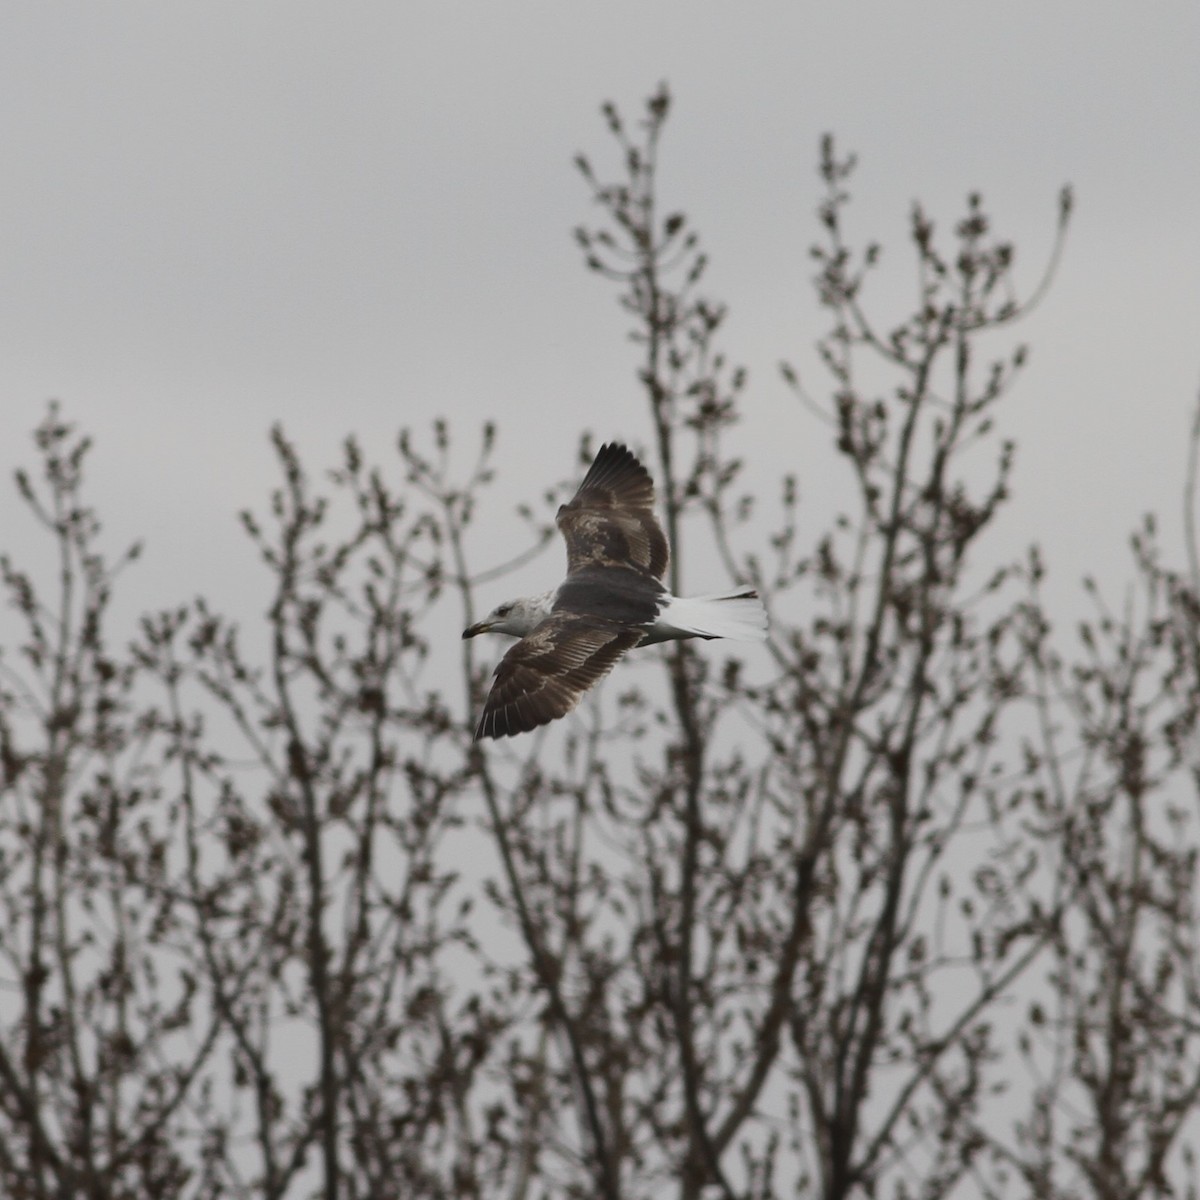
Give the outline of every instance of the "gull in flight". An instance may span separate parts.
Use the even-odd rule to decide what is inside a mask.
[[[567,544],[567,576],[555,590],[503,603],[462,633],[465,639],[490,631],[520,638],[499,661],[474,739],[506,737],[529,731],[572,712],[586,691],[606,675],[624,653],[637,646],[685,638],[764,640],[767,617],[756,591],[747,588],[693,598],[674,597],[662,583],[669,559],[668,542],[654,514],[654,488],[651,476],[628,448],[615,443],[602,445],[573,500],[559,508],[556,520]]]

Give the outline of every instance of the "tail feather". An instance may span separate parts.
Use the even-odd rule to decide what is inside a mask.
[[[734,591],[689,598],[671,597],[659,614],[653,628],[643,644],[690,637],[721,638],[748,641],[763,641],[767,631],[767,614],[755,590],[743,588]]]

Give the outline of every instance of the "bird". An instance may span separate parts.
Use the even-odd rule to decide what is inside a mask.
[[[689,638],[760,641],[766,638],[767,614],[755,589],[747,588],[689,598],[673,596],[663,582],[670,556],[666,536],[654,513],[655,491],[649,472],[626,445],[615,442],[602,444],[574,497],[558,509],[556,523],[567,545],[567,575],[556,589],[502,603],[463,632],[464,640],[490,631],[520,638],[499,660],[473,739],[509,737],[527,732],[571,713],[587,690],[604,678],[624,654],[638,646]]]

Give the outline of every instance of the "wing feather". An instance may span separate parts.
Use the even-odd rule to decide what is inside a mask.
[[[668,542],[654,513],[654,488],[652,478],[635,456],[622,444],[606,444],[602,446],[573,499],[560,507],[556,521],[567,544],[569,576],[589,566],[622,565],[657,580],[663,579],[669,560]]]
[[[508,650],[499,663],[475,733],[476,740],[509,736],[529,731],[573,711],[584,693],[608,673],[623,654],[641,642],[645,629],[596,622],[572,613],[554,613]]]

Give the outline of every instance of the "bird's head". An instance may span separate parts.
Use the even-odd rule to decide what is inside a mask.
[[[486,632],[495,632],[523,638],[549,615],[554,593],[548,593],[542,596],[527,597],[502,603],[495,608],[482,620],[468,627],[463,633],[464,640]]]

